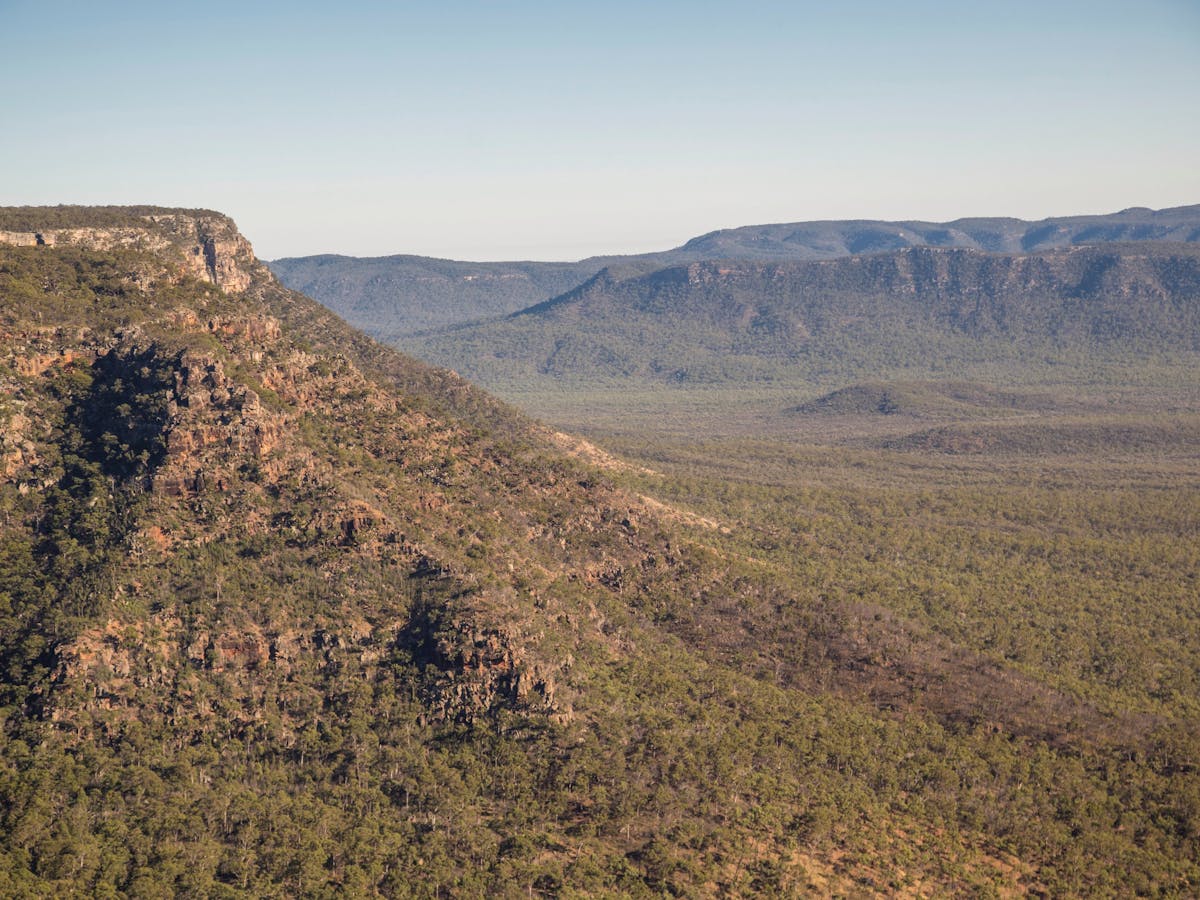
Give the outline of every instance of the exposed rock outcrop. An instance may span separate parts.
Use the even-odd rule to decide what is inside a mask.
[[[399,644],[419,663],[426,667],[425,699],[431,718],[470,722],[502,706],[549,714],[560,719],[571,718],[571,708],[559,697],[555,671],[569,667],[570,659],[560,659],[553,667],[533,657],[524,640],[509,627],[479,625],[467,611],[419,606],[399,637]]]
[[[256,278],[271,278],[265,267],[256,259],[250,244],[226,217],[170,213],[145,216],[147,227],[95,227],[52,229],[35,232],[0,231],[0,244],[29,247],[75,246],[96,251],[130,249],[174,255],[179,259],[180,272],[213,284],[230,293],[246,292]]]

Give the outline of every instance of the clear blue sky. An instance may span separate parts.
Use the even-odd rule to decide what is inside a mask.
[[[1047,216],[1200,203],[1200,0],[941,2],[624,2],[268,2],[62,2],[0,0],[0,204],[152,203],[216,208],[233,216],[264,258],[334,251],[364,256],[406,252],[471,259],[571,259],[602,252],[662,249],[714,228],[769,222],[848,217],[947,219],[968,215]]]

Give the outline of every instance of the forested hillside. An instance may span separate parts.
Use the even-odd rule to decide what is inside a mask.
[[[319,299],[358,328],[384,340],[467,321],[502,316],[567,291],[595,273],[596,267],[588,263],[470,263],[411,256],[397,256],[361,259],[334,255],[275,260],[269,265],[287,286]]]
[[[707,262],[673,267],[627,278],[605,270],[578,289],[502,320],[455,328],[403,342],[414,352],[503,392],[569,382],[742,384],[762,382],[836,386],[865,378],[950,376],[1060,377],[1065,369],[1082,376],[1102,368],[1165,365],[1196,358],[1200,342],[1200,244],[1111,244],[1020,255],[998,255],[966,250],[921,249],[819,262],[793,263]]]
[[[1019,456],[990,483],[934,479],[927,461],[896,478],[889,433],[851,433],[836,447],[613,441],[637,466],[536,424],[455,376],[381,347],[273,278],[227,218],[204,211],[134,208],[123,214],[61,208],[0,213],[0,453],[0,894],[7,896],[701,896],[1195,893],[1200,887],[1200,772],[1197,767],[1195,448],[1189,437],[1089,469],[1113,495],[1074,494],[1074,460],[1031,478]],[[1184,324],[1193,313],[1154,292],[1169,278],[1191,279],[1192,256],[1148,253],[1150,270],[1100,269]],[[712,314],[705,329],[743,328],[737,312]],[[1092,326],[1062,325],[1071,342]]]

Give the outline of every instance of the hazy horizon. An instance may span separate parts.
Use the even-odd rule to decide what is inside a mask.
[[[565,256],[560,258],[500,257],[484,259],[455,257],[440,257],[403,251],[370,255],[332,251],[321,251],[309,254],[291,254],[275,257],[261,257],[269,261],[320,256],[340,256],[364,259],[384,259],[392,257],[413,257],[461,262],[485,263],[550,262],[580,262],[590,258],[617,256],[629,256],[675,250],[694,239],[718,232],[758,226],[774,226],[828,222],[872,221],[890,224],[945,224],[974,219],[1008,218],[1024,221],[1032,224],[1051,219],[1114,215],[1134,209],[1149,209],[1153,212],[1164,212],[1196,206],[1200,203],[1183,203],[1172,206],[1152,207],[1138,205],[1117,210],[1076,212],[1037,217],[1019,216],[994,216],[985,213],[960,216],[953,219],[933,219],[910,217],[888,219],[860,216],[841,219],[815,219],[744,223],[696,231],[667,246],[658,246],[629,249],[600,250],[577,256]]]
[[[49,19],[38,3],[0,2],[11,44],[0,71],[12,89],[6,98],[6,138],[0,145],[0,201],[9,204],[154,204],[216,208],[232,216],[265,258],[333,253],[360,256],[408,254],[465,260],[562,260],[667,249],[714,230],[765,223],[841,219],[948,221],[962,217],[1003,216],[1030,219],[1187,205],[1200,197],[1194,147],[1200,144],[1200,9],[1188,1],[1017,3],[989,9],[926,1],[901,7],[872,0],[851,12],[810,3],[570,5],[464,3],[448,9],[360,2],[334,9],[311,3],[210,4],[202,17],[138,0],[115,9],[67,2]]]

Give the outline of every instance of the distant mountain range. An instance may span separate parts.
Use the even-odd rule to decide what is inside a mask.
[[[956,248],[1013,255],[1097,243],[1160,241],[1193,243],[1200,240],[1200,205],[1161,210],[1133,208],[1109,215],[1063,217],[1031,222],[1012,218],[972,218],[943,223],[861,220],[759,225],[717,231],[694,238],[676,249],[639,255],[594,257],[573,263],[507,262],[488,263],[460,262],[405,255],[371,258],[326,255],[274,260],[269,266],[285,285],[310,295],[372,335],[391,341],[453,325],[505,316],[571,291],[605,268],[617,278],[707,260],[769,261],[810,261],[891,252],[919,247]]]
[[[754,226],[716,231],[691,240],[674,253],[697,255],[701,258],[822,259],[883,252],[923,246],[965,248],[997,253],[1019,253],[1098,243],[1141,241],[1194,242],[1200,240],[1200,204],[1156,211],[1146,208],[1132,208],[1108,215],[1063,217],[1032,221],[1010,218],[965,218],[946,223],[932,223],[916,221],[892,222],[866,220],[830,221]]]
[[[576,263],[472,263],[405,255],[373,258],[326,255],[278,260],[268,264],[282,282],[313,297],[372,335],[389,339],[472,320],[502,316],[567,291],[597,272],[600,267],[588,261]]]
[[[833,386],[879,377],[998,377],[999,382],[1098,366],[1138,366],[1200,351],[1200,245],[1147,243],[1106,245],[1015,255],[996,255],[961,249],[917,248],[870,256],[803,262],[730,261],[690,263],[622,279],[606,269],[575,290],[500,320],[463,325],[403,342],[408,349],[494,389],[615,380],[684,384],[768,382]]]

